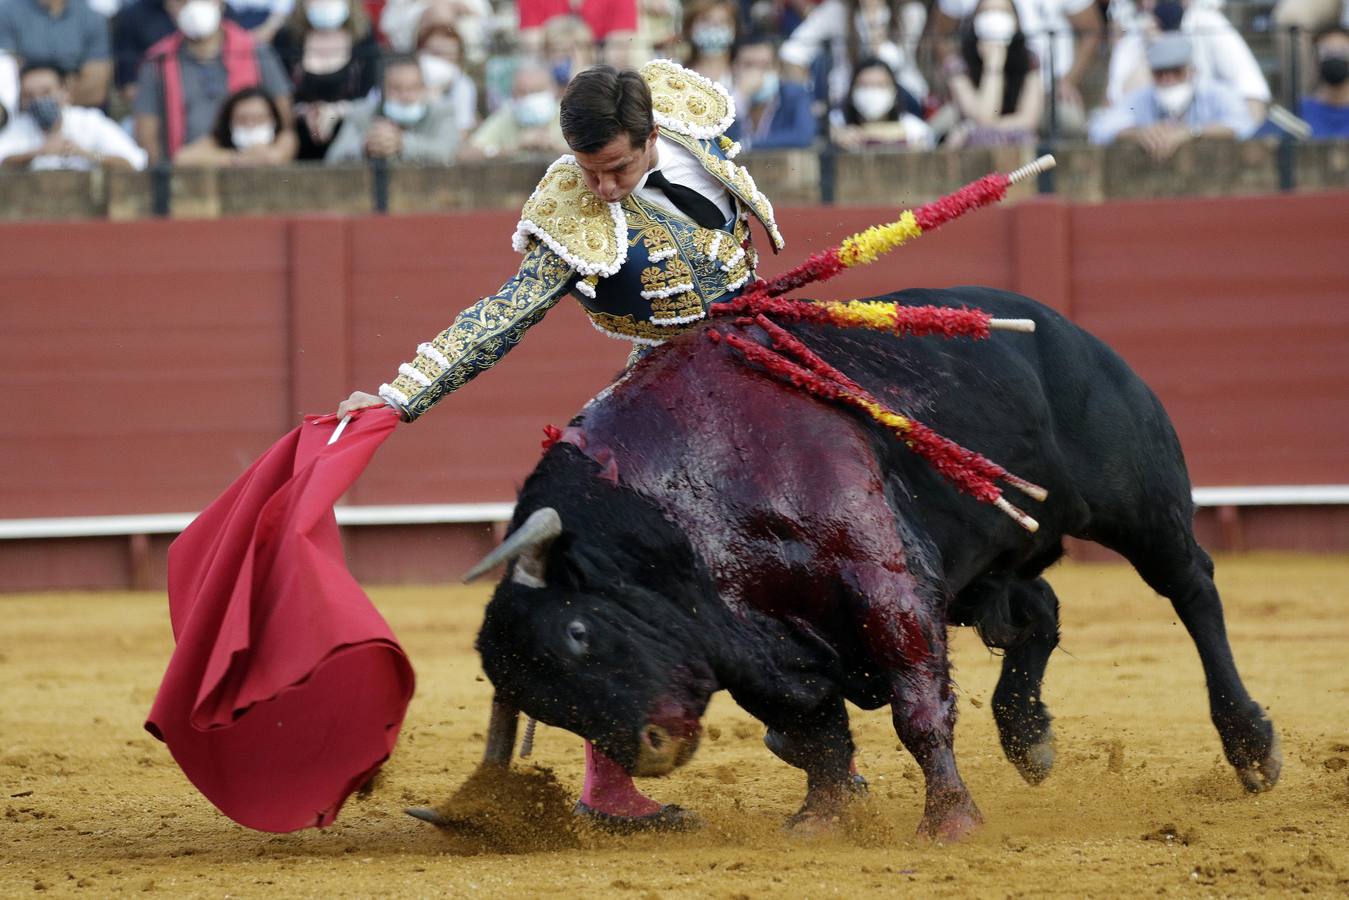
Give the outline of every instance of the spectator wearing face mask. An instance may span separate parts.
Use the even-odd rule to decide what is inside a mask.
[[[813,144],[818,132],[818,121],[812,109],[812,99],[809,92],[802,84],[781,80],[774,43],[766,37],[753,37],[738,44],[733,54],[733,95],[736,101],[737,117],[726,135],[746,150],[761,149],[807,148]]]
[[[563,89],[575,74],[596,64],[595,41],[590,29],[579,16],[569,15],[553,17],[543,28],[543,58],[550,69],[558,88]]]
[[[112,22],[112,46],[114,66],[114,82],[129,107],[133,103],[140,67],[151,47],[177,31],[175,16],[183,2],[170,3],[165,0],[133,0],[122,7]],[[230,19],[230,10],[226,6],[224,16]]]
[[[451,22],[463,41],[466,61],[472,65],[481,65],[486,58],[493,27],[493,10],[490,0],[386,0],[379,14],[379,32],[389,47],[398,52],[414,52],[419,24],[430,14]]]
[[[556,155],[568,152],[559,121],[559,103],[552,74],[540,64],[523,62],[512,77],[512,99],[487,118],[470,138],[463,159],[475,159],[519,156]]]
[[[50,62],[69,74],[69,98],[73,105],[102,107],[107,101],[112,71],[111,49],[108,23],[105,17],[92,9],[86,0],[3,0],[0,4],[0,54],[8,54],[20,60]]]
[[[1192,51],[1192,67],[1199,81],[1221,84],[1235,91],[1246,103],[1249,116],[1257,124],[1265,118],[1271,98],[1270,89],[1259,64],[1246,42],[1222,12],[1223,0],[1141,0],[1136,7],[1133,0],[1114,0],[1111,14],[1124,30],[1111,53],[1107,83],[1106,102],[1112,104],[1150,81],[1150,69],[1146,59],[1146,46],[1164,33],[1179,33],[1188,37]]]
[[[1293,54],[1295,50],[1300,61],[1299,83],[1293,86],[1298,95],[1312,89],[1318,75],[1313,50],[1313,38],[1326,29],[1337,24],[1342,28],[1349,29],[1349,3],[1344,0],[1278,0],[1273,10],[1273,26],[1281,72],[1290,78],[1293,68]],[[1290,30],[1298,29],[1295,48]]]
[[[270,43],[283,26],[293,10],[297,0],[225,0],[231,13],[230,18],[247,30],[256,42],[263,44]]]
[[[873,148],[889,148],[930,149],[935,143],[932,129],[914,113],[919,108],[915,100],[903,90],[890,67],[877,57],[860,61],[855,70],[847,98],[833,116],[831,138],[837,147],[851,151]]]
[[[181,148],[207,134],[213,127],[221,105],[229,95],[247,87],[260,86],[275,98],[285,123],[291,122],[291,84],[271,46],[256,44],[245,29],[223,20],[220,0],[166,0],[166,7],[173,12],[179,30],[152,47],[142,65],[133,109],[136,141],[149,153],[151,162],[174,158]],[[288,125],[279,139],[293,157],[297,136]]]
[[[1196,79],[1191,65],[1192,51],[1189,40],[1180,34],[1170,33],[1160,36],[1148,46],[1147,55],[1153,83],[1123,97],[1120,102],[1098,113],[1088,129],[1092,143],[1105,144],[1120,140],[1131,141],[1140,145],[1155,159],[1163,160],[1172,156],[1178,147],[1197,137],[1204,136],[1246,139],[1255,127],[1241,98],[1227,86]]]
[[[292,79],[297,132],[299,143],[298,159],[319,160],[323,158],[338,128],[354,102],[367,96],[374,87],[379,51],[362,0],[303,0],[296,7],[274,43]]]
[[[463,68],[465,59],[462,40],[451,21],[438,15],[433,10],[428,12],[419,28],[416,49],[424,80],[433,99],[445,103],[452,109],[461,141],[478,125],[478,92],[474,80]]]
[[[1299,107],[1299,116],[1311,126],[1313,138],[1324,139],[1349,138],[1349,30],[1334,26],[1318,35],[1315,42],[1315,50],[1319,80],[1312,96],[1303,99]]]
[[[291,148],[279,141],[283,133],[283,122],[275,100],[261,88],[253,87],[232,94],[222,106],[211,132],[183,148],[175,159],[176,165],[192,167],[260,166],[279,165],[291,161]]]
[[[790,80],[810,82],[809,69],[826,47],[832,50],[827,89],[830,106],[839,107],[848,95],[854,67],[863,58],[877,57],[889,65],[905,90],[917,98],[927,98],[929,86],[915,63],[914,50],[925,16],[920,5],[894,0],[823,0],[790,35],[779,52]]]
[[[98,109],[70,105],[65,75],[54,63],[33,62],[26,65],[20,75],[19,111],[0,132],[0,165],[7,169],[49,170],[54,169],[90,170],[96,168],[143,169],[146,163],[146,155],[117,124]]]
[[[355,106],[344,121],[325,158],[327,163],[347,163],[370,159],[446,164],[454,160],[458,149],[458,131],[453,112],[448,105],[432,101],[417,58],[409,54],[391,56],[385,63],[379,94]]]
[[[736,4],[730,0],[697,0],[686,12],[684,35],[688,50],[686,66],[720,85],[729,91],[732,87],[731,52],[736,40],[738,29]]]
[[[948,135],[947,143],[954,148],[1031,143],[1035,140],[1043,112],[1044,93],[1037,59],[1029,49],[1012,0],[981,0],[974,14],[962,30],[960,55],[947,59],[945,70],[952,101],[961,117],[960,124]]]

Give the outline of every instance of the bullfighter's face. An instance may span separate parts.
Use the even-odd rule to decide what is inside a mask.
[[[701,733],[700,719],[716,686],[712,670],[698,646],[699,642],[676,623],[656,622],[649,613],[664,606],[661,598],[627,585],[620,596],[596,597],[555,587],[530,588],[508,580],[501,583],[488,607],[478,641],[483,667],[498,693],[498,697],[543,722],[580,734],[635,776],[664,775],[693,758]]]

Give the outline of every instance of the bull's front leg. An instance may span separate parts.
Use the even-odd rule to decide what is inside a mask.
[[[854,745],[843,700],[838,697],[827,701],[809,715],[793,721],[770,726],[764,740],[767,747],[783,761],[804,771],[807,776],[807,794],[801,809],[788,820],[788,827],[809,829],[828,826],[842,813],[849,800],[865,789],[865,782],[856,775],[853,765]]]

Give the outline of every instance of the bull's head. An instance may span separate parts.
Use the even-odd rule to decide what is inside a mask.
[[[497,764],[509,761],[516,708],[543,722],[580,734],[634,775],[663,775],[690,760],[700,737],[700,718],[716,685],[711,666],[684,616],[672,615],[668,599],[631,582],[596,586],[579,572],[575,541],[570,555],[557,547],[564,528],[556,510],[541,507],[468,574],[468,581],[503,563],[513,563],[488,606],[477,644],[484,669],[498,692],[488,756]]]

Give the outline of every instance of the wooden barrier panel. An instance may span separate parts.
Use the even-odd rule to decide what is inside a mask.
[[[312,217],[206,221],[0,225],[0,384],[15,410],[0,438],[0,518],[187,511],[205,505],[305,412],[327,412],[353,388],[372,391],[463,308],[499,287],[517,263],[509,243],[515,212],[393,217]],[[1157,391],[1176,422],[1197,485],[1349,483],[1349,256],[1341,248],[1346,194],[1074,205],[1038,200],[982,211],[809,293],[830,298],[874,295],[905,287],[977,283],[1023,291],[1064,312],[1114,347]],[[543,425],[564,423],[623,366],[628,346],[597,334],[574,302],[565,299],[502,364],[389,441],[350,500],[364,504],[508,501],[536,458]],[[895,217],[894,207],[784,207],[778,211],[789,248],[776,259],[765,253],[764,274],[772,274],[860,228]]]

